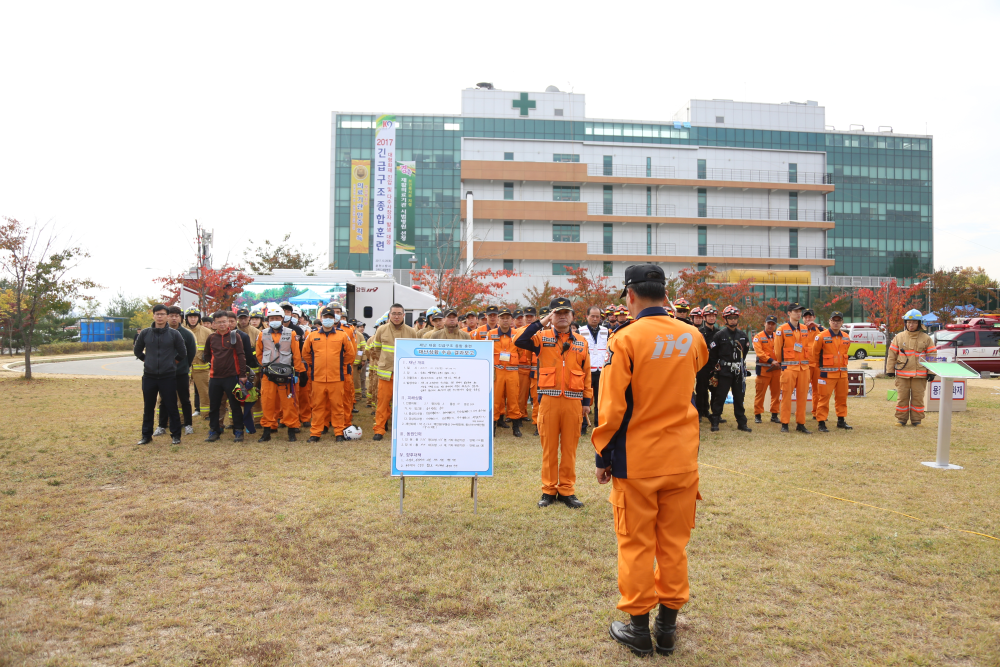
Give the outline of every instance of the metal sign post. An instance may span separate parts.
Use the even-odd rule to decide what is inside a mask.
[[[942,393],[940,401],[938,436],[936,460],[932,462],[922,462],[922,465],[938,469],[955,470],[962,469],[961,466],[949,463],[952,407],[954,379],[961,379],[979,377],[976,372],[962,362],[942,362],[920,361],[919,363],[930,372],[940,377],[942,381]]]

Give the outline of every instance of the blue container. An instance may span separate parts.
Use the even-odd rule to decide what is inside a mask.
[[[124,336],[124,320],[120,318],[107,318],[99,320],[80,320],[80,338],[81,342],[107,342],[122,339]]]

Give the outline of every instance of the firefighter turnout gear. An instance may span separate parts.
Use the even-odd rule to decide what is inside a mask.
[[[918,327],[918,331],[902,331],[893,338],[888,350],[886,365],[887,371],[895,374],[895,384],[898,394],[896,412],[896,420],[905,425],[908,421],[918,426],[923,420],[925,411],[924,399],[927,381],[927,370],[918,362],[926,355],[933,355],[937,352],[932,338]]]
[[[378,381],[376,418],[373,427],[374,435],[385,435],[386,426],[391,414],[391,404],[393,392],[393,376],[395,345],[396,339],[417,338],[417,331],[404,323],[397,326],[390,321],[379,327],[369,344],[377,358],[377,373]]]

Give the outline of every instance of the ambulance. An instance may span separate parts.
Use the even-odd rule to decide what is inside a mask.
[[[885,333],[870,322],[844,324],[843,328],[850,338],[849,355],[856,359],[864,359],[870,356],[885,356],[887,346]]]
[[[963,319],[958,323],[948,325],[942,330],[934,334],[938,357],[949,361],[960,360],[973,369],[980,372],[987,371],[1000,374],[1000,314],[991,314],[983,316]]]

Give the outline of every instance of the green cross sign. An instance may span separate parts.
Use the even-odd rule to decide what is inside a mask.
[[[528,116],[528,110],[536,108],[536,102],[528,99],[528,94],[522,92],[519,99],[515,99],[512,103],[512,108],[520,108],[520,116]]]

